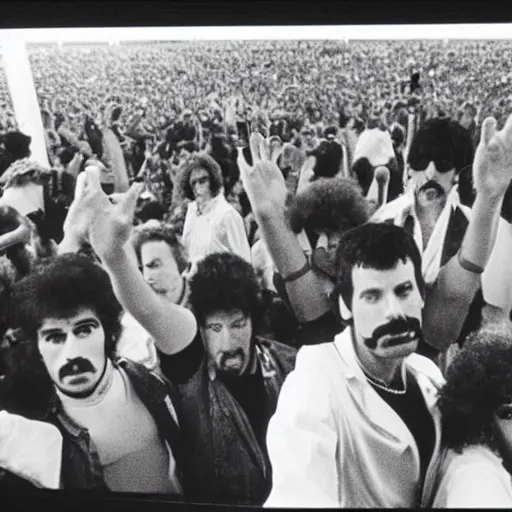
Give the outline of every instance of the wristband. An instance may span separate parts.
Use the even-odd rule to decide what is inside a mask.
[[[306,261],[303,267],[297,271],[293,272],[286,276],[282,276],[282,278],[283,282],[288,283],[295,281],[303,276],[308,272],[309,272],[310,268],[309,260],[307,258]]]
[[[473,273],[477,274],[481,274],[484,272],[484,268],[473,263],[465,259],[462,255],[462,249],[460,249],[458,253],[458,260],[461,267],[466,270]]]

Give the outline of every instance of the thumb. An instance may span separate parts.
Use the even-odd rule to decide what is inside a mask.
[[[496,132],[496,128],[497,122],[493,117],[489,117],[484,120],[482,124],[481,135],[481,139],[484,145],[487,147],[494,136]]]
[[[125,214],[132,216],[135,211],[137,200],[140,195],[145,187],[145,184],[140,182],[134,182],[131,186],[127,192],[125,197],[121,204],[122,212]]]
[[[77,176],[76,181],[74,194],[74,198],[77,199],[81,198],[84,194],[84,193],[86,186],[87,179],[87,175],[84,171]]]
[[[90,165],[86,167],[84,174],[86,175],[87,187],[92,191],[104,193],[101,187],[100,176],[100,168],[94,165]]]

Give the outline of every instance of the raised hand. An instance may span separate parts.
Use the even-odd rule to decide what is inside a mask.
[[[241,149],[238,150],[238,159],[237,161],[240,171],[242,182],[249,199],[255,215],[266,215],[284,210],[287,193],[287,189],[283,175],[276,163],[270,160],[271,156],[268,143],[260,133],[252,133],[250,139],[250,146],[253,163],[252,168],[247,162]]]
[[[87,238],[94,250],[102,259],[112,257],[128,240],[132,230],[133,218],[138,197],[144,187],[143,183],[134,183],[124,195],[117,194],[115,204],[112,203],[102,189],[100,181],[100,170],[96,167],[88,167],[85,172],[79,195],[75,198],[77,211],[80,215],[82,222],[87,224]]]
[[[512,116],[511,114],[502,130],[498,132],[496,130],[496,120],[491,117],[486,118],[482,125],[481,139],[476,151],[473,166],[473,180],[477,193],[491,198],[500,197],[504,195],[512,177]]]
[[[296,193],[299,194],[307,188],[311,182],[314,176],[314,169],[316,165],[316,156],[309,156],[304,162],[300,172]]]

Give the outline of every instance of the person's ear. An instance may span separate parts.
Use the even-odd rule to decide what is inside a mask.
[[[344,321],[348,321],[348,320],[352,319],[352,314],[341,295],[339,295],[338,298],[338,304],[341,317]]]

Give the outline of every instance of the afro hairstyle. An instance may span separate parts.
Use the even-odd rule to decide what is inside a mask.
[[[307,188],[292,199],[288,212],[288,216],[291,228],[297,235],[304,229],[310,233],[319,230],[339,231],[344,232],[366,222],[369,218],[369,212],[368,205],[357,182],[353,179],[349,178],[335,177],[337,178],[321,178],[311,183]]]
[[[442,435],[447,447],[460,453],[466,447],[473,445],[484,445],[495,451],[499,451],[500,444],[493,427],[493,415],[498,406],[512,402],[512,334],[510,327],[502,325],[489,325],[469,336],[462,349],[453,360],[447,371],[446,383],[439,395],[438,405],[442,415]]]

